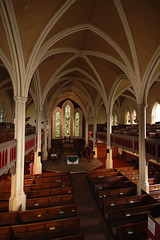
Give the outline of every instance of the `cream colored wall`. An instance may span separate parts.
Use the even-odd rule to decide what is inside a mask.
[[[132,115],[134,110],[135,110],[137,114],[137,119],[138,117],[138,107],[136,103],[136,102],[133,101],[133,100],[126,98],[123,103],[120,110],[120,115],[117,117],[119,118],[118,121],[119,124],[126,124],[126,118],[125,120],[126,114],[128,111],[129,111],[132,117]]]
[[[97,124],[105,124],[103,123],[107,122],[107,118],[106,111],[104,108],[104,107],[101,106],[98,112],[97,119]]]
[[[90,112],[88,116],[88,122],[89,126],[91,124],[93,124],[93,114],[90,110]]]
[[[26,123],[27,125],[27,123],[31,125],[32,126],[36,126],[36,122],[35,121],[37,117],[36,114],[35,107],[34,103],[33,103],[29,105],[26,110],[26,118],[30,116],[30,118]],[[44,115],[42,111],[41,118],[41,122],[45,121],[44,120]],[[41,127],[42,130],[44,128],[44,124],[42,122]]]
[[[160,104],[160,84],[156,85],[158,84],[156,84],[149,93],[147,101],[148,107],[147,105],[146,117],[146,121],[147,123],[151,123],[151,119],[152,109],[156,101]]]
[[[4,103],[6,111],[6,115],[4,119],[4,122],[9,122],[11,123],[12,122],[13,124],[14,120],[14,102],[15,101],[11,102],[9,95],[7,91],[3,91],[5,92],[1,92],[0,97],[0,110],[3,104]]]
[[[28,123],[33,126],[36,126],[36,122],[35,121],[36,117],[35,106],[33,102],[32,104],[30,104],[28,108],[26,110],[26,118],[28,117],[32,117],[25,123]]]

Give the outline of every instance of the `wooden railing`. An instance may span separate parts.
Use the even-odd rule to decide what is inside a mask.
[[[132,152],[134,153],[138,153],[139,147],[138,141],[138,137],[136,136],[123,135],[117,134],[111,134],[111,144],[115,146],[119,147]]]
[[[147,138],[146,141],[146,156],[147,160],[152,159],[157,160],[155,161],[160,162],[160,139],[155,139]]]
[[[12,141],[5,142],[0,144],[0,176],[7,172],[13,166],[15,166],[16,158],[16,151],[17,141],[15,140],[10,140]],[[25,139],[25,155],[26,155],[34,149],[36,148],[37,144],[37,134],[31,134],[33,135],[26,136]],[[43,144],[44,138],[44,134],[42,133],[41,139]]]
[[[16,157],[16,147],[17,143],[16,140],[11,140],[13,141],[10,141],[3,143],[0,144],[0,175],[5,174],[3,173],[8,172],[9,168],[10,168],[15,165]]]
[[[115,133],[111,134],[111,145],[113,145],[129,151],[133,153],[139,153],[139,140],[138,136],[119,134],[113,134]],[[146,138],[146,160],[153,159],[157,161],[158,162],[160,162],[160,139],[156,138]],[[105,142],[106,142],[106,133],[103,133],[97,132],[97,140],[101,140]]]

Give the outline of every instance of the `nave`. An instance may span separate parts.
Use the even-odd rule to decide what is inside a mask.
[[[148,214],[155,214],[155,211],[159,212],[160,208],[160,185],[156,177],[157,170],[152,167],[149,171],[150,195],[142,191],[142,195],[137,195],[137,184],[139,176],[139,171],[135,166],[123,167],[109,169],[99,168],[75,174],[64,171],[45,171],[41,174],[30,174],[24,175],[24,191],[26,195],[26,211],[21,211],[21,208],[13,212],[8,212],[8,200],[10,196],[11,182],[8,174],[8,179],[1,181],[0,194],[0,239],[4,240],[15,239],[28,240],[31,236],[32,240],[43,239],[49,240],[53,239],[60,240],[88,240],[92,239],[99,240],[131,240],[135,239],[142,240],[147,240],[147,220]]]

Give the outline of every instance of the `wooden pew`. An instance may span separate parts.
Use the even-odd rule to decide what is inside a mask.
[[[134,195],[138,194],[137,193],[137,188],[132,186],[133,187],[121,188],[117,189],[105,190],[100,190],[97,195],[97,199],[99,207],[102,208],[103,206],[103,199],[106,198],[119,196],[122,197]]]
[[[3,240],[10,240],[11,238],[11,227],[9,226],[5,227],[0,227],[0,239]]]
[[[31,198],[42,197],[55,195],[66,194],[71,194],[73,191],[72,186],[65,186],[67,187],[58,188],[42,189],[43,190],[28,191],[26,192],[27,198]],[[3,201],[8,201],[10,197],[10,193],[1,193],[0,196],[0,202]]]
[[[39,183],[54,182],[60,182],[68,180],[71,180],[71,176],[70,175],[66,175],[64,176],[58,176],[52,177],[38,178],[34,179],[35,183]]]
[[[126,176],[127,175],[135,175],[139,174],[139,170],[135,170],[137,169],[133,170],[121,170],[119,171],[121,174]]]
[[[109,168],[111,169],[95,169],[87,171],[86,172],[86,176],[88,177],[93,174],[97,174],[110,172],[114,172],[116,170],[113,168]]]
[[[27,185],[24,186],[24,190],[25,192],[39,190],[44,189],[57,188],[61,188],[65,187],[70,186],[72,185],[72,181],[70,180],[65,180],[67,181],[56,182],[52,182],[40,184],[40,183],[35,184]]]
[[[160,193],[154,192],[150,192],[150,195],[159,202],[160,202]]]
[[[73,189],[72,186],[66,186],[68,187],[59,188],[43,189],[42,190],[28,191],[26,194],[28,199],[30,198],[43,197],[48,196],[69,194],[73,193]]]
[[[8,201],[11,195],[10,193],[1,193],[0,196],[0,202],[5,201]],[[1,204],[2,203],[0,203],[0,204]]]
[[[49,239],[47,240],[59,238],[65,236],[70,236],[75,235],[80,233],[80,221],[78,217],[74,217],[72,218],[63,219],[47,221],[35,223],[26,224],[18,225],[14,225],[6,227],[1,227],[0,230],[0,238],[1,240],[16,239],[21,239],[26,240],[30,239],[35,240],[40,240]]]
[[[50,207],[64,205],[71,204],[75,203],[75,199],[73,194],[68,194],[66,195],[62,195],[46,197],[37,198],[27,199],[26,202],[26,209],[33,209],[37,208]]]
[[[84,240],[84,235],[82,234],[75,234],[77,235],[65,237],[61,238],[57,238],[56,240]]]
[[[70,175],[70,172],[61,171],[59,172],[46,173],[38,174],[25,174],[24,177],[26,179],[34,178],[32,179],[39,178],[52,177],[59,176],[63,176]]]
[[[89,176],[88,181],[88,182],[92,189],[93,184],[95,183],[99,183],[107,181],[109,181],[110,177],[112,177],[122,175],[117,172],[109,172],[107,173],[93,174]]]
[[[158,203],[154,203],[140,206],[134,207],[115,209],[112,208],[108,213],[108,222],[111,223],[113,219],[121,219],[125,218],[129,216],[133,216],[138,214],[142,214],[146,213],[146,214],[152,210],[154,208],[159,205],[160,205],[160,203],[156,202]]]
[[[41,240],[48,239],[52,239],[60,237],[72,235],[80,233],[80,222],[78,217],[74,217],[74,218],[63,219],[59,220],[55,220],[44,222],[27,224],[23,225],[15,225],[11,226],[11,227],[13,234],[11,235],[17,239],[29,240],[27,239],[31,238],[33,240],[37,240],[37,239]]]
[[[142,240],[147,239],[147,220],[145,221],[141,221],[133,223],[127,224],[122,225],[118,227],[114,230],[112,230],[114,237],[117,240]]]
[[[136,170],[135,166],[129,166],[127,167],[121,167],[115,168],[115,170],[120,171],[125,171],[132,170]]]
[[[134,182],[136,182],[134,181],[138,182],[139,176],[139,174],[132,174],[130,175],[125,175],[125,177]]]
[[[5,202],[0,202],[0,213],[3,212],[8,212],[9,210],[9,202],[7,201],[3,201]]]
[[[35,198],[27,199],[26,202],[26,209],[32,209],[37,208],[50,207],[63,205],[75,203],[74,195],[72,194],[69,194],[65,195],[54,196],[46,197]],[[9,203],[8,201],[0,202],[0,213],[4,212],[8,212],[9,210]]]
[[[77,214],[77,209],[76,204],[72,204],[70,205],[61,206],[46,208],[36,209],[18,212],[19,217],[20,221],[20,223],[24,223],[42,221],[46,221],[55,219],[68,218],[75,217]]]
[[[15,225],[29,223],[37,222],[41,221],[45,221],[63,218],[68,218],[75,217],[77,214],[77,209],[76,204],[72,204],[70,205],[61,206],[55,207],[45,208],[29,210],[24,211],[8,212],[4,213],[0,213],[0,226]]]
[[[150,183],[149,188],[149,192],[153,191],[151,192],[156,191],[154,192],[159,191],[160,191],[160,184],[153,184],[151,185]]]
[[[127,207],[127,205],[123,205],[124,208],[118,208],[118,205],[116,208],[112,208],[108,211],[106,219],[109,224],[112,231],[115,239],[119,240],[126,239],[130,240],[131,239],[143,239],[146,237],[147,227],[147,219],[148,213],[149,213],[158,206],[160,206],[160,204],[158,203],[150,203],[145,204],[144,202],[139,205],[138,203],[131,207]]]
[[[111,198],[107,198],[103,200],[103,213],[106,220],[108,220],[108,216],[110,211],[118,209],[126,209],[135,207],[148,205],[157,203],[157,201],[148,194],[142,194],[144,195],[139,195],[123,197],[118,197],[114,198],[114,197],[110,199]]]
[[[135,186],[134,183],[133,183],[129,180],[123,181],[124,180],[120,181],[112,181],[100,183],[95,183],[94,186],[94,193],[96,194],[99,192],[97,191],[111,189],[120,188],[124,187]]]
[[[72,184],[71,180],[65,180],[67,181],[55,182],[43,183],[42,185],[41,183],[33,184],[35,183],[31,184],[24,185],[24,190],[25,192],[35,190],[45,189],[54,188],[69,186],[73,185]],[[3,187],[0,187],[0,194],[3,193],[11,192],[11,186],[7,186]]]
[[[136,195],[124,197],[120,197],[104,198],[103,201],[103,205],[104,215],[105,213],[105,212],[109,211],[110,208],[114,208],[114,210],[117,206],[117,208],[128,207],[128,206],[131,207],[138,203],[139,204],[155,203],[158,202],[154,199],[148,194],[144,194],[142,195]]]
[[[24,185],[33,184],[52,182],[59,182],[71,180],[71,176],[69,175],[66,175],[62,176],[54,176],[42,178],[38,178],[24,179]],[[2,184],[3,187],[7,186],[11,186],[11,180],[4,180]]]

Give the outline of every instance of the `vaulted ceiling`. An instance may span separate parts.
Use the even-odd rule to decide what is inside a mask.
[[[14,55],[13,50],[17,51],[17,56],[19,64],[23,70],[24,91],[25,93],[25,86],[30,86],[31,91],[36,94],[36,85],[33,83],[35,74],[37,79],[41,105],[42,107],[46,99],[50,110],[57,103],[69,98],[84,106],[86,112],[103,103],[107,108],[110,98],[115,100],[121,96],[121,101],[128,96],[134,99],[134,95],[141,96],[139,87],[145,85],[149,78],[155,75],[159,76],[160,66],[159,60],[160,36],[160,0],[154,0],[67,0],[0,0],[1,6],[0,29],[0,46],[1,50],[11,65],[14,73]],[[0,66],[0,88],[11,88],[11,81],[9,81],[10,75],[6,70],[4,60]]]

